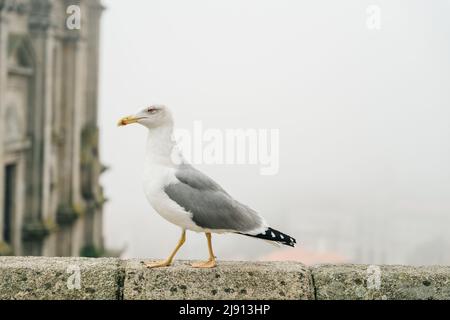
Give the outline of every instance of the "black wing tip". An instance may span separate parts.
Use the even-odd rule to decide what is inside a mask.
[[[290,236],[272,228],[269,228],[264,232],[256,235],[244,234],[245,235],[265,240],[272,241],[288,246],[293,247],[295,247],[296,243],[296,239]]]

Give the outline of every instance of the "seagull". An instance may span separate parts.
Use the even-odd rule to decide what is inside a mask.
[[[205,233],[208,247],[209,259],[205,262],[195,263],[191,265],[196,268],[212,268],[216,266],[216,259],[212,246],[211,234],[233,233],[257,238],[268,241],[274,244],[281,244],[294,247],[296,240],[290,236],[269,227],[265,220],[255,211],[234,199],[217,183],[209,177],[196,169],[185,160],[176,145],[173,135],[174,122],[170,109],[163,105],[152,105],[131,116],[123,117],[118,123],[118,127],[136,123],[148,128],[148,134],[144,172],[144,192],[149,202],[156,212],[165,219],[181,228],[181,236],[174,250],[166,260],[153,263],[145,263],[146,267],[153,268],[170,266],[176,254],[186,240],[186,230]]]

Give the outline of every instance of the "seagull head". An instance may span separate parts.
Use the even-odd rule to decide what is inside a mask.
[[[131,124],[136,123],[140,124],[149,129],[152,129],[168,125],[172,125],[173,122],[171,113],[167,107],[163,105],[153,105],[138,112],[137,114],[125,117],[119,120],[118,126],[125,126]]]

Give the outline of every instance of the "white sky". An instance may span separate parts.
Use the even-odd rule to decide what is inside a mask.
[[[370,217],[377,220],[375,230],[368,226],[374,238],[366,243],[380,250],[414,251],[414,246],[448,234],[442,225],[450,210],[450,59],[450,1],[349,1],[228,0],[224,1],[111,0],[103,2],[107,7],[103,20],[101,80],[101,99],[102,160],[112,168],[102,179],[108,198],[105,215],[105,235],[108,247],[127,246],[126,257],[165,257],[177,241],[179,230],[155,214],[145,199],[141,184],[146,131],[141,126],[116,128],[117,120],[152,103],[164,103],[173,109],[177,126],[190,129],[194,120],[201,120],[205,127],[222,129],[233,128],[280,129],[280,172],[274,176],[260,176],[258,166],[216,165],[200,167],[240,201],[261,212],[274,227],[294,236],[307,248],[334,251],[351,257],[354,245],[337,245],[345,234],[348,243],[360,242],[360,221]],[[216,254],[223,259],[257,258],[276,250],[263,242],[231,235],[216,237]],[[178,255],[183,258],[201,258],[207,255],[203,235],[189,234],[187,245]],[[370,3],[381,7],[381,31],[371,31],[366,26],[366,8]],[[400,230],[387,227],[392,219],[408,220],[412,227]],[[388,263],[397,261],[393,252],[386,252]],[[423,220],[431,221],[431,228],[422,230]],[[391,239],[392,244],[381,244],[378,239]]]

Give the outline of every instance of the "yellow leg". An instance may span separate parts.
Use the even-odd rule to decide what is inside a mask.
[[[208,245],[209,257],[208,261],[204,262],[196,263],[192,264],[193,267],[198,268],[212,268],[216,266],[216,262],[212,247],[211,237],[211,233],[205,233],[207,240]]]
[[[175,256],[177,252],[185,242],[186,238],[186,231],[184,230],[183,229],[181,237],[176,247],[172,253],[166,260],[154,263],[144,263],[145,266],[149,268],[155,268],[162,267],[166,267],[171,265],[172,261]]]

